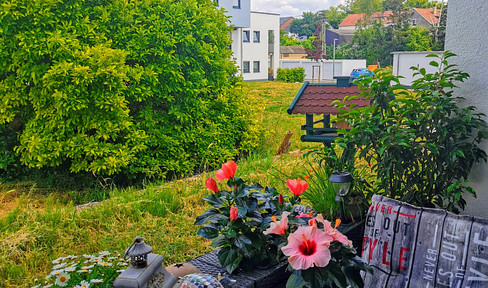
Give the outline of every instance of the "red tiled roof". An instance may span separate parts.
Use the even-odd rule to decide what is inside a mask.
[[[364,16],[364,14],[350,14],[346,16],[346,17],[339,25],[339,27],[350,26],[354,26],[358,24]]]
[[[415,12],[416,11],[423,17],[432,25],[437,24],[438,22],[438,18],[440,15],[440,10],[438,9],[434,10],[433,8],[414,8]],[[435,12],[435,16],[434,14]]]
[[[354,85],[347,87],[338,87],[329,85],[309,84],[305,88],[300,95],[297,95],[298,100],[296,102],[290,114],[328,114],[337,115],[338,109],[332,103],[333,101],[338,100],[342,101],[345,96],[350,96],[357,95],[362,91],[358,91],[358,87]],[[355,103],[357,107],[363,107],[370,106],[370,101],[363,99],[355,99],[348,103]]]
[[[283,17],[285,18],[289,18],[281,24],[280,22],[280,30],[285,30],[292,24],[290,23],[294,21],[294,18],[292,17]],[[285,20],[284,18],[283,20]]]
[[[366,18],[366,13],[361,13],[363,14],[349,14],[339,25],[339,27],[342,27],[355,26],[360,23]],[[390,11],[385,11],[383,12],[376,12],[371,15],[371,18],[375,20],[380,20],[384,24],[392,22],[390,18],[394,12]]]

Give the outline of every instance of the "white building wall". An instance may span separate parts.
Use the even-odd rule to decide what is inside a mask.
[[[463,105],[476,107],[477,111],[488,115],[488,101],[487,97],[488,85],[488,79],[486,72],[488,65],[488,51],[487,47],[488,39],[488,1],[484,0],[450,0],[448,3],[446,38],[445,49],[459,55],[456,57],[451,58],[450,64],[457,64],[459,69],[470,74],[470,78],[465,83],[458,83],[459,88],[456,89],[456,94],[466,99]],[[476,199],[472,197],[468,196],[465,214],[473,215],[488,218],[488,166],[485,162],[474,167],[470,177],[471,183],[478,195]],[[488,142],[483,142],[484,151],[488,153]]]
[[[218,7],[226,9],[226,15],[231,17],[229,22],[236,27],[250,27],[250,0],[218,0]]]
[[[241,52],[242,58],[237,60],[238,65],[241,69],[244,81],[261,80],[268,80],[268,69],[271,65],[276,68],[272,70],[276,77],[276,69],[279,64],[279,31],[280,27],[279,14],[276,14],[257,12],[252,11],[251,14],[251,24],[249,29],[245,28],[239,29],[241,39],[247,30],[249,34],[249,42],[245,42],[241,41],[242,48]],[[271,50],[269,51],[269,42],[268,31],[272,29],[274,36],[274,43]],[[243,73],[242,68],[245,66],[245,62],[248,62],[250,67],[249,72]],[[259,42],[254,41],[254,32],[259,32],[260,37]],[[254,63],[259,62],[259,71],[254,71]],[[271,58],[273,63],[268,63],[270,58],[270,51],[273,52]]]
[[[393,56],[393,75],[405,77],[400,79],[400,84],[410,86],[414,80],[421,76],[413,76],[414,71],[409,68],[415,66],[421,68],[425,68],[428,73],[435,73],[438,69],[428,64],[432,61],[436,59],[434,58],[426,57],[427,55],[432,54],[442,54],[442,52],[436,51],[423,51],[419,52],[413,51],[404,51],[400,52],[392,52]]]
[[[366,59],[353,59],[355,60],[347,59],[335,60],[335,66],[333,60],[325,60],[317,62],[310,59],[296,60],[291,60],[281,59],[279,68],[296,68],[301,67],[305,69],[305,80],[312,81],[332,80],[334,76],[349,76],[353,69],[358,68],[366,68]]]

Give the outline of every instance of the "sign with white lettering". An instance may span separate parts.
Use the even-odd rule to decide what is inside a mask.
[[[455,215],[439,209],[419,208],[375,194],[372,200],[372,204],[368,212],[362,248],[362,257],[374,270],[374,275],[365,274],[365,287],[446,288],[473,288],[488,287],[488,220],[465,216]]]

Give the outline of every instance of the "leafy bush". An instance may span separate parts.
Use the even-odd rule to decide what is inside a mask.
[[[449,65],[447,59],[455,55],[445,51],[442,55],[429,55],[429,57],[439,57],[438,61],[431,61],[430,65],[438,68],[437,72],[430,74],[423,68],[411,67],[420,78],[413,82],[411,92],[400,85],[398,77],[393,76],[388,70],[379,71],[374,78],[362,79],[360,84],[364,92],[359,96],[371,100],[371,107],[352,109],[346,109],[347,98],[340,106],[344,113],[342,118],[350,124],[351,129],[341,141],[356,148],[354,156],[369,163],[376,174],[375,191],[389,197],[420,206],[432,207],[436,205],[450,211],[457,212],[465,207],[466,201],[462,198],[465,192],[475,195],[475,191],[467,184],[469,174],[474,164],[487,159],[487,154],[478,146],[484,139],[488,139],[488,130],[484,114],[475,112],[475,106],[463,107],[459,104],[463,97],[455,97],[453,93],[456,81],[465,81],[469,75],[460,71],[453,65]]]
[[[110,0],[100,1],[68,1],[16,0],[0,6],[0,59],[0,134],[10,129],[19,135],[15,144],[1,142],[0,171],[7,169],[15,160],[7,149],[14,146],[22,164],[35,168],[65,165],[73,172],[86,171],[97,174],[123,173],[126,177],[157,177],[186,174],[255,148],[260,129],[254,120],[255,107],[242,93],[234,64],[228,60],[230,56],[227,20],[223,12],[217,10],[210,0],[171,1],[167,0],[133,1]]]
[[[299,67],[301,68],[278,68],[277,73],[277,79],[278,81],[282,81],[288,83],[303,82],[305,78],[305,72],[304,68]]]

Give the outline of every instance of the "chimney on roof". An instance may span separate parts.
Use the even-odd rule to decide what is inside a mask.
[[[349,87],[351,83],[350,81],[350,77],[348,76],[334,76],[334,79],[336,79],[336,87]]]

